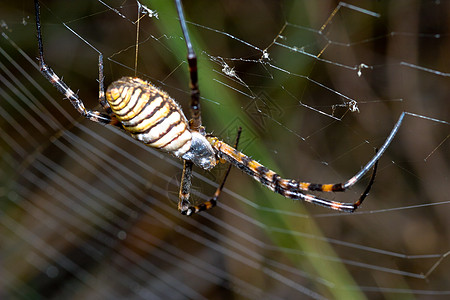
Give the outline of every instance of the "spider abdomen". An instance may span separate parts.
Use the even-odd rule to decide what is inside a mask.
[[[192,135],[188,127],[188,121],[179,106],[166,92],[162,91],[150,83],[138,78],[124,77],[110,84],[106,92],[106,99],[116,117],[121,123],[124,129],[131,133],[134,138],[152,147],[160,149],[171,153],[178,157],[180,157],[190,149],[191,145]]]

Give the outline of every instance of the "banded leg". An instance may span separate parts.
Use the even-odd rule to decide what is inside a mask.
[[[361,195],[359,199],[353,204],[354,208],[351,212],[354,212],[362,203],[367,196],[368,196],[375,179],[376,174],[378,165],[378,160],[377,160],[374,165],[373,168],[372,175],[370,180],[364,191]],[[378,149],[375,149],[376,152],[378,152]]]
[[[190,195],[191,186],[192,178],[192,171],[193,163],[190,161],[184,160],[180,189],[179,194],[178,210],[183,214],[188,215],[192,213],[188,213],[191,206],[189,201]]]
[[[187,49],[187,59],[189,68],[191,96],[190,107],[191,118],[190,123],[190,129],[194,131],[200,131],[202,125],[201,116],[200,97],[200,93],[198,83],[197,58],[191,42],[189,34],[187,28],[182,5],[181,0],[175,0],[176,5],[181,27],[185,41]]]
[[[208,137],[211,144],[218,152],[218,156],[240,169],[271,190],[288,198],[296,200],[301,200],[336,210],[340,211],[351,212],[355,211],[361,204],[369,193],[375,178],[377,168],[378,160],[374,161],[373,168],[373,173],[369,182],[365,190],[357,201],[353,203],[344,203],[321,198],[314,195],[305,193],[305,191],[338,192],[345,191],[359,180],[362,175],[359,173],[345,183],[331,184],[321,184],[302,182],[291,179],[283,179],[281,176],[252,159],[230,146],[214,137]]]
[[[181,210],[181,213],[187,215],[191,215],[194,213],[198,213],[202,211],[208,210],[216,206],[219,197],[223,189],[225,183],[230,172],[232,165],[233,164],[229,164],[229,165],[220,186],[219,186],[211,199],[202,203],[201,205],[187,207],[185,210]],[[242,130],[241,126],[240,128],[239,126],[234,147],[237,148]],[[180,191],[180,200],[182,195],[181,190]],[[182,186],[184,181],[182,177]]]
[[[86,110],[83,103],[76,93],[74,93],[67,85],[45,62],[44,57],[43,44],[40,19],[40,8],[39,1],[35,0],[35,11],[38,46],[39,55],[38,59],[40,68],[40,71],[49,82],[62,94],[68,99],[79,113],[86,118],[97,123],[118,125],[121,128],[116,119],[110,115],[98,111]],[[99,100],[101,105],[105,108],[107,112],[109,107],[105,101],[104,92],[104,88],[103,63],[102,56],[100,53],[99,58]]]

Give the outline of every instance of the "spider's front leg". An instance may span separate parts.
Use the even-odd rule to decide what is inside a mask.
[[[191,130],[199,131],[202,125],[201,116],[200,97],[200,93],[198,80],[197,57],[193,48],[187,28],[182,5],[181,0],[175,0],[177,11],[187,50],[187,58],[189,70],[190,84],[191,93],[190,110],[191,115],[190,126]]]
[[[191,186],[192,170],[193,163],[189,161],[185,161],[184,164],[179,197],[179,201],[178,208],[181,213],[187,215],[191,215],[203,211],[208,210],[216,206],[218,200],[231,169],[231,164],[229,165],[222,181],[211,199],[202,203],[199,205],[191,206],[189,200]],[[242,130],[239,126],[234,147],[237,148]],[[224,164],[226,161],[223,161]]]
[[[216,154],[209,143],[205,138],[205,132],[201,120],[200,94],[198,81],[197,58],[191,42],[187,28],[182,5],[181,0],[175,0],[176,5],[181,27],[186,45],[187,51],[187,59],[189,68],[191,96],[190,105],[190,110],[191,118],[189,122],[189,128],[192,133],[194,139],[195,134],[201,137],[192,142],[191,149],[181,158],[185,159],[183,168],[183,172],[180,189],[178,208],[182,214],[188,215],[209,209],[215,206],[218,198],[222,190],[227,177],[230,171],[230,166],[227,171],[225,176],[221,184],[211,199],[199,205],[191,206],[189,200],[191,185],[193,163],[207,170],[215,166],[217,162]],[[241,129],[239,129],[236,145],[239,138]]]
[[[214,137],[207,137],[208,141],[217,152],[218,157],[225,160],[249,175],[272,191],[294,200],[301,200],[332,209],[347,212],[354,212],[361,204],[369,193],[370,189],[374,182],[378,159],[373,162],[373,172],[370,180],[365,190],[357,201],[350,203],[339,202],[318,197],[314,195],[306,193],[308,191],[333,192],[343,192],[353,185],[368,171],[372,164],[370,163],[363,169],[365,173],[362,176],[359,172],[345,183],[329,184],[312,183],[299,181],[292,179],[285,179],[276,173],[232,147]]]
[[[189,201],[191,186],[192,175],[192,171],[193,163],[189,161],[184,161],[183,172],[179,196],[178,209],[181,213],[181,214],[190,216],[195,213],[198,213],[202,211],[208,210],[216,206],[218,197],[223,187],[225,180],[223,181],[221,185],[217,190],[213,198],[200,204],[195,206],[191,205]],[[228,175],[229,169],[226,175]]]

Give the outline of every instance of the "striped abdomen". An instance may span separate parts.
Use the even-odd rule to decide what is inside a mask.
[[[192,135],[188,127],[188,122],[182,111],[178,105],[168,94],[149,83],[138,78],[124,77],[110,84],[106,92],[106,98],[113,112],[117,118],[122,124],[124,129],[131,133],[134,138],[148,145],[171,153],[178,157],[182,156],[190,149],[191,145]]]

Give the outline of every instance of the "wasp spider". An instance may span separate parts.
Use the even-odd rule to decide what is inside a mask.
[[[92,121],[104,124],[117,126],[139,141],[147,145],[170,153],[183,160],[184,164],[179,197],[178,209],[182,214],[189,215],[214,207],[222,189],[231,166],[237,167],[271,190],[288,198],[309,202],[339,211],[352,212],[358,208],[368,194],[374,180],[378,160],[394,137],[403,118],[401,117],[386,141],[375,156],[354,176],[344,183],[330,184],[321,184],[302,182],[291,179],[284,179],[274,172],[235,149],[239,138],[239,130],[235,147],[231,147],[217,138],[206,133],[201,121],[199,89],[197,79],[197,60],[187,30],[181,0],[176,0],[176,5],[187,48],[187,60],[189,65],[191,94],[190,109],[191,120],[187,119],[177,102],[166,93],[150,83],[138,78],[124,77],[114,82],[104,91],[103,63],[101,53],[99,57],[99,101],[105,112],[87,110],[81,100],[45,62],[44,57],[40,18],[40,8],[38,0],[35,0],[35,8],[40,70],[43,75],[69,100],[81,115]],[[224,179],[214,195],[210,200],[196,206],[189,203],[193,164],[205,170],[212,169],[218,162],[228,162],[230,165]],[[343,203],[324,199],[308,193],[308,191],[335,192],[345,191],[359,181],[372,167],[374,168],[372,176],[366,189],[355,203]]]

